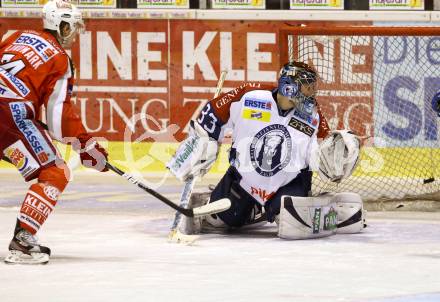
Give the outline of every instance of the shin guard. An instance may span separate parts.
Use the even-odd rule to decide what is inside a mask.
[[[56,166],[51,166],[41,171],[39,178],[38,177],[39,182],[31,185],[26,195],[19,213],[18,218],[21,227],[32,234],[36,234],[53,210],[60,194],[64,189],[68,181],[68,176],[65,172],[65,167],[59,168]]]

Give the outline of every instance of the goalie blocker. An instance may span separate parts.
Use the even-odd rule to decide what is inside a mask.
[[[345,193],[327,194],[316,197],[307,197],[283,196],[282,198],[280,214],[278,218],[279,229],[278,236],[284,239],[309,239],[329,236],[336,233],[345,234],[360,233],[365,226],[365,213],[360,195],[355,193]]]

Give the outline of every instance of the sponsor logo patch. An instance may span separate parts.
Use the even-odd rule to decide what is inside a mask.
[[[249,99],[245,99],[244,106],[250,108],[254,108],[264,110],[268,110],[270,111],[272,107],[272,103],[269,101],[262,101]]]
[[[39,165],[21,141],[18,141],[6,148],[3,152],[4,154],[18,170],[22,176],[26,178],[26,177],[30,175],[38,169]]]
[[[47,197],[53,201],[57,201],[58,198],[60,194],[60,190],[53,186],[45,186],[43,190]]]
[[[310,137],[312,136],[315,130],[313,127],[293,117],[292,117],[288,125],[301,132],[305,134]]]
[[[312,229],[314,234],[315,234],[319,233],[320,229],[321,212],[321,208],[315,208],[314,210],[313,219],[312,224],[313,222]]]
[[[14,102],[9,104],[13,119],[17,127],[22,133],[28,142],[38,159],[41,164],[44,164],[55,158],[55,155],[48,145],[41,133],[36,127],[30,119],[26,119],[27,113],[26,107],[24,103],[20,102]]]
[[[337,213],[332,206],[326,215],[324,215],[324,227],[323,225],[324,230],[333,230],[337,228]]]
[[[273,192],[267,193],[267,191],[263,189],[259,188],[251,187],[251,195],[257,195],[265,202],[271,198],[275,193],[276,192]]]
[[[12,91],[7,87],[0,84],[0,94],[2,97],[16,99],[23,99],[17,95],[17,94]],[[1,78],[0,80],[1,82]]]
[[[318,119],[317,119],[310,115],[302,113],[296,110],[295,110],[293,114],[294,116],[298,118],[315,127],[318,125]]]
[[[30,89],[18,78],[8,72],[2,68],[0,68],[0,75],[3,75],[3,78],[9,82],[20,94],[23,97],[27,96],[30,92]]]
[[[29,33],[23,33],[17,39],[7,50],[11,51],[15,51],[23,53],[26,57],[30,57],[34,55],[38,55],[38,56],[43,62],[47,62],[57,54],[60,52],[55,48],[48,42],[44,39],[36,35]],[[37,63],[37,58],[29,61],[35,61],[33,65],[35,69],[43,63]]]
[[[244,109],[242,115],[242,116],[244,119],[261,121],[264,122],[270,122],[271,118],[271,113],[267,111],[256,110],[252,109]]]
[[[197,147],[199,143],[199,139],[198,137],[194,137],[194,138],[186,142],[184,146],[182,151],[178,154],[177,153],[175,159],[174,157],[174,162],[172,165],[172,170],[176,170],[180,169],[185,162],[190,156]]]

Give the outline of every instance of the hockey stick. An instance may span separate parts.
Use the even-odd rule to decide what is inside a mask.
[[[192,192],[194,188],[195,183],[195,179],[194,177],[190,177],[185,183],[182,191],[179,205],[180,207],[187,208],[189,202],[191,197]],[[227,74],[227,71],[222,71],[219,78],[214,96],[214,98],[218,97],[220,95],[223,85],[225,79]],[[171,228],[169,237],[172,238],[172,237],[177,236],[176,231],[176,229],[180,221],[181,217],[180,212],[176,212],[174,220]]]
[[[148,187],[138,180],[116,167],[112,165],[108,162],[106,162],[106,166],[108,169],[125,178],[130,182],[136,185],[140,188],[152,195],[185,216],[192,217],[204,216],[206,215],[213,214],[224,211],[230,207],[230,201],[227,199],[222,199],[212,203],[199,207],[192,209],[187,209],[183,207],[177,205],[173,202],[164,196],[152,189]],[[48,126],[42,122],[38,121],[41,126],[46,130],[48,130]],[[1,158],[11,164],[13,163],[5,156]]]
[[[114,166],[107,162],[106,167],[110,170],[123,177],[131,183],[136,185],[143,190],[147,192],[158,199],[174,209],[180,213],[188,217],[196,217],[208,215],[217,213],[225,210],[230,207],[230,201],[227,199],[222,199],[212,203],[199,207],[191,209],[187,209],[183,207],[176,204],[167,198],[156,191],[148,187],[137,179]]]

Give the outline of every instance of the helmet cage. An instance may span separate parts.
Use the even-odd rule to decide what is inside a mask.
[[[290,99],[295,105],[296,109],[308,114],[312,114],[316,104],[315,96],[316,92],[311,95],[305,95],[301,90],[302,85],[309,85],[317,83],[317,75],[315,71],[306,64],[299,62],[285,64],[280,71],[278,85],[278,90],[280,94]]]

